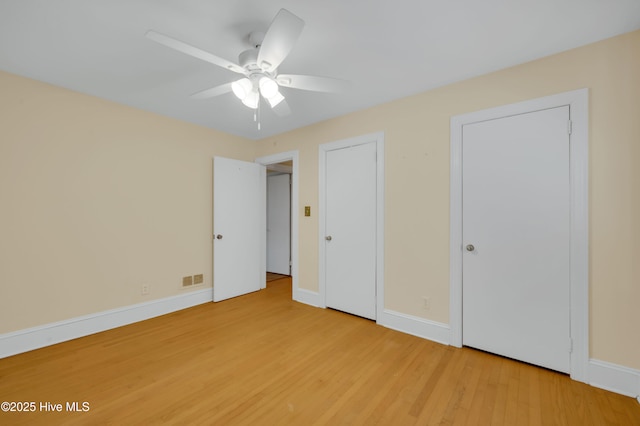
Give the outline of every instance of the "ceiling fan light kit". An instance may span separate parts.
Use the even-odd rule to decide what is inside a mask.
[[[231,88],[236,97],[242,101],[247,107],[254,109],[258,108],[259,95],[265,98],[272,108],[284,100],[284,96],[279,91],[278,84],[271,78],[265,75],[255,74],[248,78],[243,78],[232,83]]]
[[[248,107],[252,109],[257,109],[259,104],[259,95],[257,91],[252,91],[247,94],[242,100],[242,103]]]
[[[233,82],[231,87],[233,92],[239,100],[244,100],[247,95],[251,92],[253,88],[251,83],[248,78],[243,78]]]
[[[239,65],[183,42],[152,30],[146,32],[146,37],[165,46],[239,74],[245,77],[231,83],[227,83],[195,93],[192,97],[198,99],[205,99],[231,92],[246,106],[254,110],[259,108],[260,98],[264,98],[278,116],[288,116],[291,112],[279,87],[319,92],[336,93],[346,88],[347,82],[337,79],[324,77],[289,74],[280,76],[277,69],[290,52],[297,41],[305,25],[304,21],[286,9],[281,9],[275,17],[266,33],[252,32],[249,37],[252,48],[241,52],[238,59]]]
[[[272,79],[266,76],[262,76],[259,81],[259,88],[261,95],[268,99],[275,97],[279,92],[278,86],[276,82]]]

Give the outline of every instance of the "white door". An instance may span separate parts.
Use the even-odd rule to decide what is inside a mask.
[[[463,344],[562,372],[570,371],[570,204],[569,136],[568,132],[569,106],[562,106],[463,126],[462,146],[463,200]]]
[[[264,259],[266,226],[265,214],[266,170],[263,165],[218,157],[214,157],[213,231],[214,235],[213,262],[213,301],[219,301],[258,290],[263,287],[266,280]]]
[[[325,239],[325,278],[326,306],[371,319],[376,319],[376,168],[376,142],[371,142],[326,152]]]
[[[291,201],[290,184],[291,178],[289,174],[280,174],[267,176],[267,252],[266,256],[267,262],[267,271],[280,274],[290,275],[291,223],[290,224],[291,208]]]

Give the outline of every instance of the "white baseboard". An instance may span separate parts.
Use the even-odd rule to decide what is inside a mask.
[[[637,370],[599,360],[591,359],[589,363],[589,385],[624,395],[637,398],[640,403],[640,370]]]
[[[0,335],[0,358],[6,357],[85,336],[169,313],[212,301],[212,288],[207,288],[170,297],[137,304],[96,313],[31,328],[3,334]]]
[[[449,325],[409,315],[386,309],[378,319],[377,323],[385,327],[447,345],[449,345],[450,339],[450,330]]]
[[[298,288],[294,296],[294,300],[298,301],[298,302],[310,305],[316,307],[322,307],[322,304],[320,302],[320,297],[319,293],[304,289]]]

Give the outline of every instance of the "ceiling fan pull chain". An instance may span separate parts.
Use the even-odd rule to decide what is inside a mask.
[[[261,114],[261,101],[260,97],[258,101],[257,116],[257,127],[260,132],[261,129],[261,120],[260,122]]]

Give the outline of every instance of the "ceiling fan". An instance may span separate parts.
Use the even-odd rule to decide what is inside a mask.
[[[290,74],[279,74],[278,68],[288,55],[299,37],[305,25],[304,21],[286,9],[281,9],[275,17],[266,33],[252,32],[249,36],[249,41],[253,47],[240,53],[237,64],[166,35],[150,30],[146,33],[146,37],[165,46],[242,75],[241,79],[210,88],[193,94],[191,97],[197,99],[205,99],[232,92],[248,107],[255,110],[259,108],[261,97],[265,99],[275,113],[281,116],[289,115],[291,111],[279,89],[281,87],[321,92],[338,93],[345,89],[349,83],[339,79],[317,76]]]

